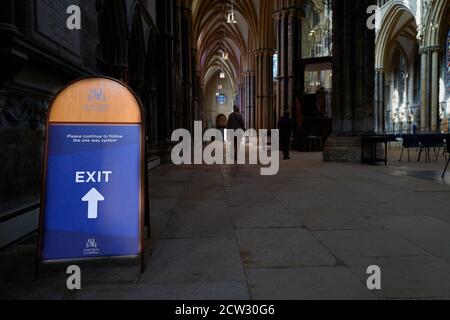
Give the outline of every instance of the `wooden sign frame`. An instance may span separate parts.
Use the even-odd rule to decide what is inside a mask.
[[[145,248],[144,231],[146,216],[150,220],[150,213],[147,189],[148,183],[148,175],[146,159],[146,132],[144,108],[139,98],[129,86],[116,79],[104,76],[88,76],[73,81],[58,91],[50,103],[47,115],[43,165],[42,167],[39,223],[37,247],[35,277],[38,278],[41,264],[46,263],[65,263],[75,261],[83,262],[93,260],[105,260],[125,258],[140,258],[141,273],[145,268]],[[134,125],[140,127],[140,144],[139,211],[139,252],[138,256],[120,257],[106,257],[84,258],[66,260],[42,261],[42,250],[46,202],[49,140],[49,129],[51,125],[72,125],[87,126],[104,125],[119,126]],[[88,105],[90,99],[104,102],[97,105],[93,104],[93,108],[109,107],[111,112],[99,112],[94,110],[90,112],[82,112],[82,106]],[[129,108],[130,103],[135,103],[135,111]],[[125,97],[117,92],[126,93]],[[150,229],[150,221],[148,227]]]

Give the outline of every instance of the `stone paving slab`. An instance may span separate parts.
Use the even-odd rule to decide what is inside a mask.
[[[45,272],[37,283],[33,281],[35,249],[35,236],[0,252],[0,298],[19,299],[184,299],[192,300],[213,299],[443,299],[450,298],[450,185],[427,179],[425,170],[438,171],[441,163],[401,164],[393,160],[388,166],[365,166],[358,164],[324,163],[320,154],[304,154],[292,153],[292,161],[282,162],[279,174],[274,177],[262,177],[258,166],[161,166],[150,173],[150,195],[152,239],[146,241],[147,269],[140,278],[137,265],[83,268],[83,291],[72,293],[65,288],[66,275],[64,270]],[[382,270],[382,291],[369,291],[366,286],[368,265],[379,265]],[[409,173],[404,170],[420,170],[418,174]]]
[[[167,239],[177,239],[188,238],[192,239],[203,238],[234,238],[234,231],[231,219],[229,216],[219,215],[214,214],[213,209],[209,212],[205,213],[198,212],[194,213],[187,213],[187,212],[175,214],[170,220],[162,235],[162,238]]]
[[[234,239],[176,239],[170,240],[166,239],[160,240],[157,246],[145,273],[141,279],[140,283],[145,284],[176,284],[206,282],[236,282],[245,281],[243,270],[240,261],[239,253],[237,245]]]
[[[316,207],[319,202],[321,206],[331,206],[335,203],[327,199],[327,197],[313,190],[304,189],[296,192],[293,191],[280,193],[276,193],[276,199],[286,208],[290,210],[307,210]]]
[[[55,285],[53,286],[27,287],[19,288],[2,289],[0,295],[0,299],[13,300],[50,300],[48,301],[57,300],[72,300],[75,294],[67,289],[62,285]]]
[[[226,195],[223,186],[222,187],[206,188],[198,189],[200,188],[193,187],[188,188],[180,197],[181,201],[215,201],[226,200]]]
[[[152,199],[168,199],[179,198],[185,193],[186,189],[186,185],[175,182],[173,182],[169,184],[168,183],[164,184],[154,184],[150,183],[150,188],[149,192],[151,200]]]
[[[450,262],[450,252],[449,248],[450,240],[450,224],[428,216],[413,216],[411,217],[396,217],[386,218],[384,222],[387,228],[393,232],[402,236],[426,251],[447,261]]]
[[[175,284],[162,284],[122,286],[109,285],[107,286],[95,286],[86,288],[75,296],[74,299],[85,300],[177,300],[249,300],[247,284],[244,280],[243,282],[211,282],[197,283]]]
[[[376,297],[364,286],[362,282],[345,267],[306,267],[308,268],[247,269],[247,275],[252,299],[259,300],[359,300],[372,300]]]
[[[387,230],[345,230],[343,231],[324,231],[314,232],[315,236],[337,257],[342,258],[347,256],[354,257],[378,257],[401,256],[417,256],[428,255],[428,253],[395,233]]]
[[[178,199],[176,198],[169,199],[171,198],[167,199],[150,199],[149,204],[150,202],[150,209],[151,213],[156,212],[158,212],[158,216],[162,214],[171,214],[175,213],[175,210],[178,204]]]
[[[382,272],[381,281],[382,290],[373,292],[380,298],[387,299],[421,299],[444,298],[450,296],[450,265],[440,259],[430,256],[420,256],[416,257],[397,257],[375,258],[344,258],[345,264],[349,266],[353,273],[358,275],[362,281],[366,281],[368,277],[366,273],[367,267],[371,265],[376,265],[380,267]]]
[[[381,220],[377,216],[377,215],[371,212],[364,212],[364,214],[356,212],[357,210],[348,212],[341,206],[337,207],[321,208],[314,208],[306,210],[298,210],[294,211],[294,215],[298,218],[307,229],[313,231],[324,231],[347,230],[359,230],[382,229],[384,226]]]
[[[228,209],[226,200],[206,201],[202,201],[195,200],[191,201],[180,201],[175,209],[175,213],[184,213],[201,214],[199,213],[206,214],[212,214],[216,216],[229,216],[227,209]]]
[[[270,206],[278,202],[273,192],[252,192],[250,188],[247,192],[227,191],[226,192],[229,207],[244,207],[265,206]]]
[[[275,204],[271,206],[261,207],[250,207],[246,208],[238,207],[233,207],[229,208],[229,213],[232,218],[234,226],[239,229],[246,228],[278,228],[297,227],[301,227],[301,225],[294,215],[293,215],[280,205]]]
[[[304,229],[298,228],[279,228],[277,229],[241,229],[236,231],[241,256],[244,266],[249,267],[289,267],[312,266],[327,266],[336,264],[336,260],[329,253],[309,232]]]

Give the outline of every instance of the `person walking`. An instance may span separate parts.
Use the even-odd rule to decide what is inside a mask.
[[[279,121],[278,126],[280,133],[280,145],[284,156],[284,160],[286,160],[290,159],[290,147],[293,127],[289,112],[285,111],[284,115]]]
[[[243,116],[241,115],[239,106],[235,105],[234,104],[233,110],[234,112],[229,116],[228,120],[227,129],[235,131],[241,129],[245,132],[246,131],[245,126],[245,122]],[[234,158],[236,162],[238,159],[238,153],[240,141],[236,135],[234,135]]]

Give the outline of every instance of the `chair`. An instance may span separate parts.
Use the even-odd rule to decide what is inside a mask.
[[[403,158],[404,150],[406,149],[408,153],[408,162],[411,162],[410,153],[410,149],[413,148],[418,148],[420,147],[419,142],[419,136],[417,135],[410,134],[401,135],[403,140],[401,155],[399,161],[400,162],[401,162]]]
[[[397,137],[397,135],[393,134],[389,134],[388,136],[387,134],[388,142],[389,146],[398,142]]]
[[[450,153],[450,134],[446,135],[446,151],[449,155]],[[449,166],[450,162],[450,156],[447,160],[446,166],[442,175],[442,179],[444,179],[446,174],[446,172]]]
[[[323,142],[322,137],[316,136],[310,136],[306,137],[307,146],[309,147],[309,152],[318,152],[323,150]]]
[[[436,156],[435,161],[437,161],[442,147],[443,148],[445,149],[446,144],[445,143],[445,135],[441,134],[421,134],[423,135],[419,135],[419,140],[420,150],[418,160],[418,162],[420,162],[423,151],[425,150],[426,162],[431,162],[431,153],[430,155],[431,148],[433,148]],[[436,153],[436,149],[437,147],[437,151]]]

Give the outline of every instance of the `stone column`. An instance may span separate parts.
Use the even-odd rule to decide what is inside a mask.
[[[199,116],[198,120],[204,121],[204,107],[206,104],[204,93],[205,91],[205,87],[204,80],[201,76],[201,74],[199,70],[197,70],[197,79],[199,87],[198,97],[199,101],[199,105],[198,110],[199,114],[197,115]]]
[[[103,48],[104,74],[120,80],[126,83],[129,82],[128,68],[129,56],[128,58],[129,48],[129,39],[130,35],[127,26],[127,14],[123,7],[121,2],[115,1],[104,1],[101,10],[103,11],[101,24],[102,44]]]
[[[194,120],[198,121],[199,120],[201,119],[200,110],[201,105],[200,96],[201,91],[200,88],[200,78],[199,80],[200,75],[199,71],[197,69],[197,54],[198,50],[194,48],[192,49],[191,60],[192,66],[191,68],[192,72],[193,94],[193,106]]]
[[[164,1],[156,1],[158,36],[158,60],[159,62],[158,69],[158,126],[160,143],[164,143],[171,137],[171,133],[175,127],[175,116],[174,103],[175,89],[173,85],[173,80],[174,46],[174,29],[173,31],[174,4],[174,0],[168,0]]]
[[[439,105],[439,77],[440,71],[439,58],[439,54],[442,48],[438,47],[431,48],[431,84],[430,82],[431,90],[431,131],[436,132],[440,130]]]
[[[181,18],[180,28],[181,36],[181,50],[180,54],[181,58],[181,64],[183,99],[184,127],[185,128],[193,132],[194,119],[193,102],[193,83],[192,60],[192,49],[191,45],[192,31],[192,14],[191,9],[186,1],[181,1],[181,12],[180,18]]]
[[[249,116],[248,118],[249,112],[249,73],[250,72],[246,71],[244,73],[244,93],[243,102],[244,100],[243,107],[245,123],[247,128],[249,127]]]
[[[238,87],[239,97],[239,101],[238,99],[239,106],[241,110],[244,114],[244,119],[246,115],[245,102],[245,84],[239,84]]]
[[[246,124],[247,128],[255,128],[255,74],[254,70],[250,70],[246,72],[245,97],[246,104],[245,106],[246,112]]]
[[[16,26],[15,25],[15,0],[2,0],[0,6],[0,30],[6,30],[4,29],[13,30],[17,30]]]
[[[384,69],[376,69],[375,86],[375,104],[376,108],[375,112],[375,116],[376,132],[380,133],[384,133],[386,131],[385,124],[386,107],[385,102],[385,73]]]
[[[256,118],[255,129],[273,129],[273,67],[273,56],[274,52],[273,49],[263,48],[265,49],[260,49],[255,52],[256,58]]]
[[[375,132],[374,102],[375,74],[375,30],[371,30],[366,26],[368,15],[366,11],[369,6],[377,4],[375,0],[342,0],[333,2],[333,101],[332,105],[333,127],[333,133],[325,146],[324,157],[325,161],[344,161],[357,162],[361,161],[361,135]]]
[[[440,130],[439,109],[439,75],[440,71],[439,60],[439,55],[442,49],[438,46],[433,47],[428,47],[420,49],[421,57],[421,88],[422,94],[421,101],[422,99],[421,114],[421,123],[420,127],[422,132],[432,132]]]
[[[420,49],[421,59],[421,107],[420,128],[420,132],[424,132],[428,131],[431,125],[429,121],[429,112],[428,108],[429,104],[428,97],[428,83],[429,75],[428,56],[428,51],[424,49]]]
[[[367,7],[374,4],[375,0],[344,0],[339,2],[333,2],[334,17],[333,52],[333,118],[335,133],[356,134],[367,132],[374,132],[374,87],[375,71],[374,64],[375,32],[366,27],[367,15],[366,11]]]
[[[276,22],[277,41],[278,61],[279,65],[278,72],[278,89],[276,105],[277,113],[281,114],[286,110],[290,112],[295,118],[296,104],[296,97],[304,93],[303,72],[300,67],[302,55],[301,44],[301,19],[303,15],[303,8],[283,2],[282,7],[277,7],[274,13],[274,18]]]

